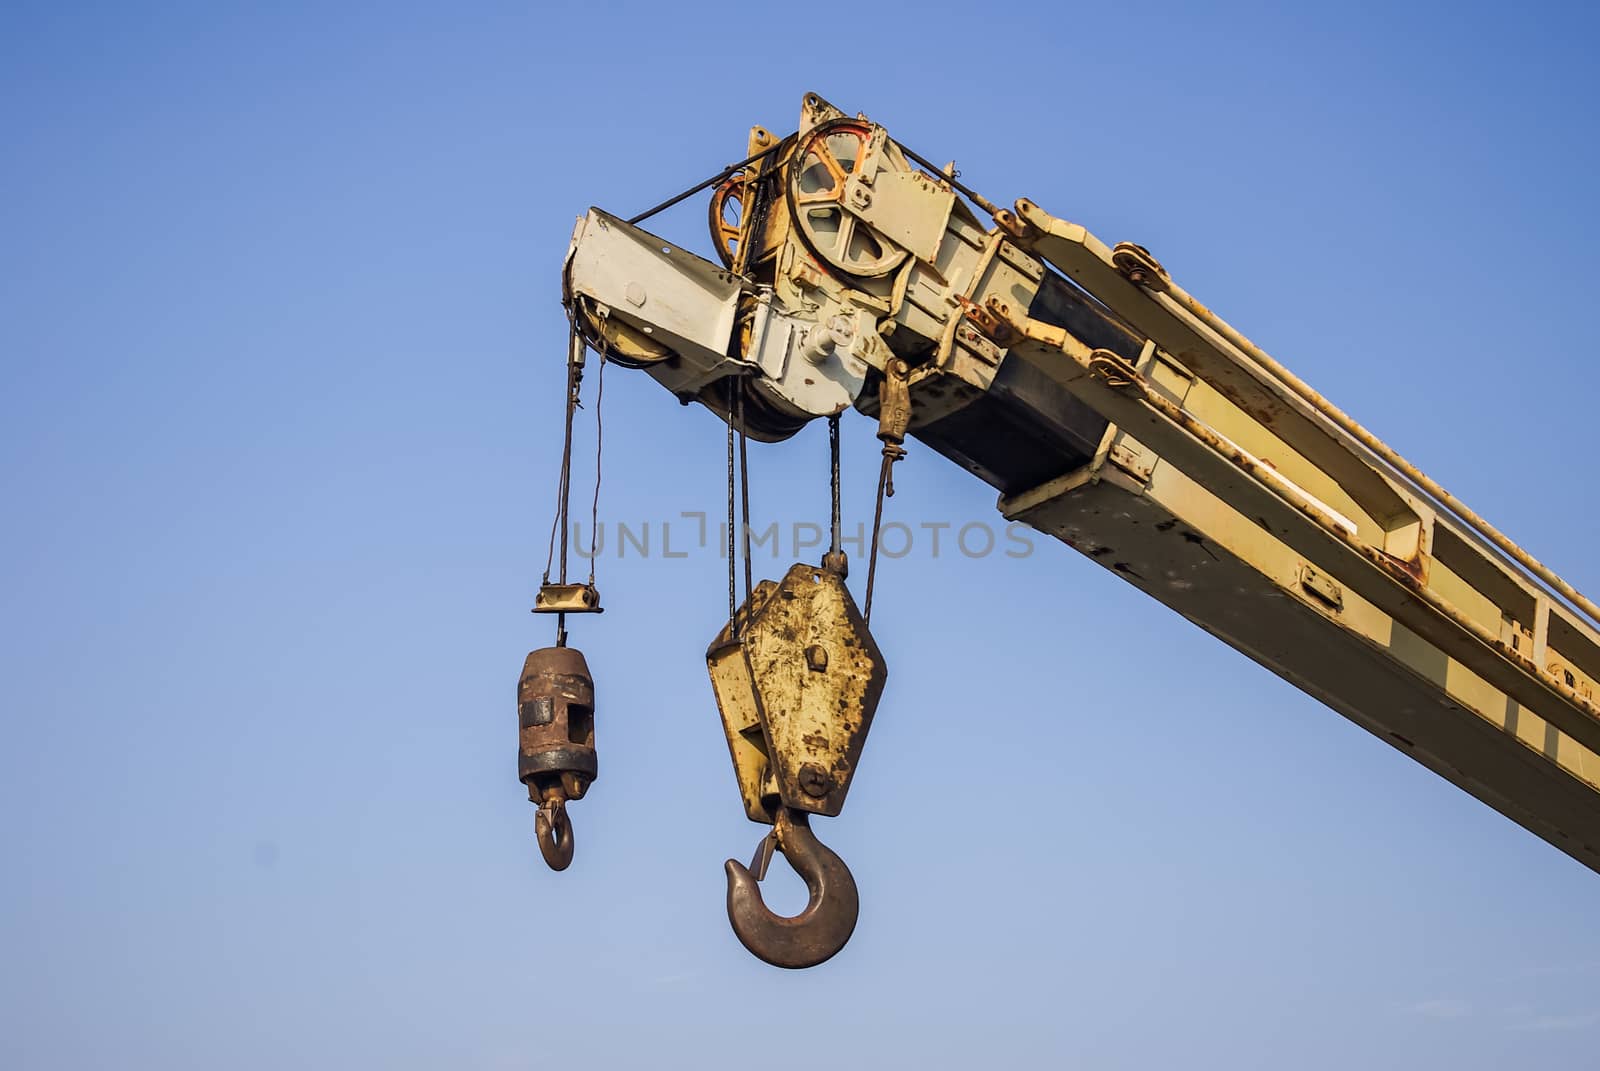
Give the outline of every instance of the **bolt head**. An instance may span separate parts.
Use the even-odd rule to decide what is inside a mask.
[[[809,796],[817,799],[827,795],[830,787],[830,781],[826,774],[818,767],[813,764],[806,764],[801,768],[798,779],[802,790]]]

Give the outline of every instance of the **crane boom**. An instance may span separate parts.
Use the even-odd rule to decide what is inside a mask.
[[[1600,643],[1595,606],[1183,291],[1150,252],[1131,244],[1111,246],[1026,200],[1000,210],[860,117],[807,94],[798,131],[786,139],[755,127],[748,161],[713,192],[711,223],[719,264],[690,254],[598,208],[580,219],[566,263],[565,300],[588,339],[617,361],[645,370],[685,402],[695,400],[730,420],[729,378],[745,384],[749,435],[773,443],[850,406],[875,417],[888,381],[910,393],[909,435],[996,488],[999,513],[1057,538],[1589,867],[1600,871]]]

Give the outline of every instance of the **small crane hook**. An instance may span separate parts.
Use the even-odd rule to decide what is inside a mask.
[[[546,800],[539,806],[535,820],[535,832],[541,853],[548,866],[555,871],[563,871],[571,864],[574,852],[574,839],[571,823],[565,809],[565,799],[558,796]]]
[[[859,897],[855,881],[842,859],[819,841],[809,827],[809,814],[784,807],[779,808],[773,831],[762,840],[749,868],[730,858],[724,866],[728,882],[727,911],[734,932],[744,946],[757,957],[779,968],[798,969],[815,966],[834,956],[849,941],[859,915]],[[795,917],[777,916],[766,907],[759,887],[775,849],[782,852],[796,873],[805,881],[809,894],[808,906]]]

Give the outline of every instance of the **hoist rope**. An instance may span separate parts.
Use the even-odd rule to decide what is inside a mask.
[[[750,542],[750,522],[749,481],[745,416],[745,381],[740,376],[736,392],[738,431],[738,445],[740,476],[741,519],[741,537],[740,541],[744,567],[744,593],[747,604],[751,600],[753,589],[753,571]]]
[[[726,546],[728,573],[729,635],[732,639],[736,633],[737,613],[737,567],[735,555],[735,517],[736,471],[735,432],[732,416],[734,404],[734,379],[730,376],[725,382],[728,414],[726,448],[727,492],[726,496],[727,506]]]
[[[829,447],[830,451],[830,494],[831,500],[830,523],[830,555],[837,556],[841,551],[842,534],[841,529],[841,462],[840,439],[840,418],[838,412],[828,416]]]

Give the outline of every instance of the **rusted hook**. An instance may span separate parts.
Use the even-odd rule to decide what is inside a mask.
[[[780,807],[772,833],[763,839],[749,868],[730,858],[724,866],[728,881],[727,910],[732,928],[743,945],[754,955],[772,965],[793,970],[821,964],[841,950],[852,935],[859,913],[858,891],[850,871],[840,857],[820,842],[810,828],[807,813]],[[781,851],[797,874],[805,881],[809,894],[808,906],[795,917],[783,917],[770,912],[762,898],[759,883],[764,877],[774,850]]]
[[[541,853],[548,866],[555,871],[565,870],[572,862],[574,851],[574,841],[572,827],[565,809],[565,800],[558,796],[547,800],[540,804],[535,820],[535,831]]]

